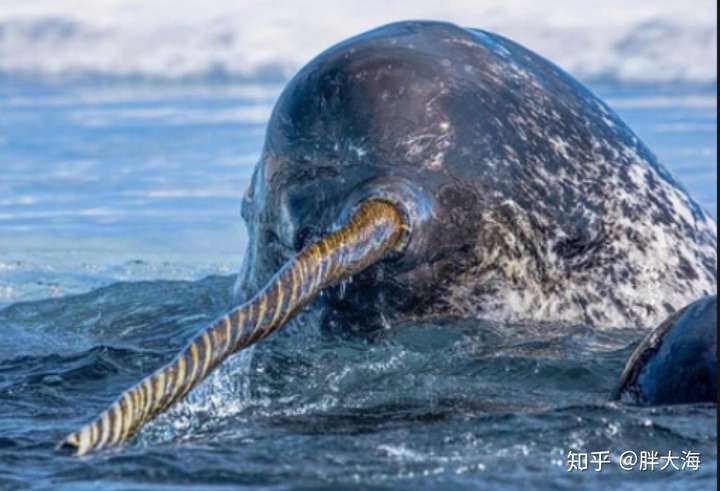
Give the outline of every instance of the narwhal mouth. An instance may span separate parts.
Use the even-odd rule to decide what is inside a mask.
[[[59,448],[74,450],[78,455],[126,441],[146,423],[184,397],[218,365],[230,355],[260,340],[283,325],[322,291],[365,270],[372,265],[410,246],[410,241],[402,241],[412,225],[405,221],[409,216],[389,200],[370,197],[354,204],[340,226],[319,240],[305,247],[284,264],[264,287],[252,298],[216,321],[202,332],[168,364],[125,392],[117,401],[90,423],[68,436],[60,443]]]

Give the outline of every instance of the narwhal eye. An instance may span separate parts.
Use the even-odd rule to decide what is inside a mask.
[[[296,251],[299,251],[309,244],[312,240],[318,236],[318,231],[317,227],[311,226],[304,226],[299,230],[295,236],[294,242],[293,246]]]

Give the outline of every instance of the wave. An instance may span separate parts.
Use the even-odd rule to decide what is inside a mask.
[[[275,1],[271,9],[265,1],[251,0],[229,4],[221,0],[191,0],[186,2],[122,0],[111,2],[38,0],[33,2],[4,2],[0,15],[0,76],[55,78],[105,77],[122,79],[284,81],[313,56],[344,38],[382,24],[408,18],[438,19],[501,33],[550,58],[572,74],[586,81],[711,83],[716,80],[717,34],[715,1],[708,0],[626,2],[618,0],[576,2],[561,0],[548,4],[526,0],[495,2],[458,1],[451,4],[426,0],[387,3],[379,0],[355,0],[344,2],[341,10],[329,1]]]

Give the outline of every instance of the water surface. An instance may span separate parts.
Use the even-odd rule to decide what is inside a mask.
[[[197,84],[132,82],[53,84],[8,79],[0,81],[0,468],[0,489],[181,489],[189,487],[289,489],[296,487],[475,489],[480,485],[496,489],[538,488],[547,489],[709,489],[716,480],[716,406],[700,405],[652,408],[624,407],[606,401],[634,342],[644,333],[632,327],[607,332],[580,325],[505,325],[474,319],[442,319],[426,324],[397,325],[364,338],[318,332],[311,316],[303,316],[246,355],[233,357],[182,404],[147,427],[127,447],[79,459],[53,453],[56,442],[110,404],[125,389],[171,358],[194,334],[231,305],[230,291],[246,242],[238,207],[262,144],[264,127],[280,86],[273,84]],[[704,207],[716,216],[717,95],[713,87],[597,85],[593,88],[612,105]],[[622,471],[616,459],[625,451],[700,452],[701,470]],[[601,471],[567,472],[567,452],[610,451],[612,462]]]

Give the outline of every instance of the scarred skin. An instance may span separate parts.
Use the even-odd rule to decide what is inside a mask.
[[[599,326],[652,326],[693,300],[716,291],[717,239],[716,225],[612,110],[574,79],[546,60],[501,36],[438,22],[402,22],[378,28],[331,47],[306,65],[286,86],[269,121],[264,149],[242,207],[250,238],[243,271],[236,286],[238,302],[255,292],[296,249],[332,228],[341,210],[366,196],[379,194],[402,204],[417,217],[408,252],[396,261],[386,261],[354,277],[353,282],[329,292],[314,304],[326,324],[345,329],[363,329],[388,322],[445,314],[511,320],[579,322]]]

